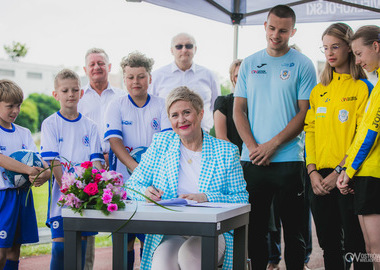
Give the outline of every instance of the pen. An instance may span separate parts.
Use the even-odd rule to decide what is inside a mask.
[[[159,200],[161,197],[161,193],[153,184],[152,186],[157,193],[159,194],[158,197],[156,196]]]
[[[156,192],[160,193],[158,189],[153,185],[152,186]]]

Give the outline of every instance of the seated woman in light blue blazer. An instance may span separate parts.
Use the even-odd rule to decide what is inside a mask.
[[[237,147],[231,143],[214,138],[202,131],[201,126],[203,115],[203,102],[200,96],[186,87],[178,87],[169,94],[166,101],[166,107],[173,130],[155,134],[153,141],[129,180],[129,187],[142,193],[155,201],[180,197],[201,202],[248,203],[248,194],[246,190],[246,185],[239,159],[239,152]],[[190,236],[148,235],[145,241],[141,269],[163,269],[168,270],[201,269],[201,237]],[[230,232],[219,236],[219,262],[223,264],[223,269],[232,269],[233,236]],[[136,200],[143,200],[145,198],[131,191],[129,195]]]

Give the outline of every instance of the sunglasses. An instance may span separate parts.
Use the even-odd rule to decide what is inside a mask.
[[[178,50],[182,50],[183,46],[184,47],[189,50],[193,48],[195,46],[192,44],[188,44],[182,45],[184,44],[180,44],[173,46]]]

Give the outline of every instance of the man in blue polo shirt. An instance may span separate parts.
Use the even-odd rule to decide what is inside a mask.
[[[278,195],[280,217],[284,228],[285,250],[285,260],[287,269],[304,269],[304,260],[305,246],[302,235],[304,195],[303,178],[303,156],[304,140],[301,134],[303,129],[304,119],[309,106],[309,98],[311,90],[316,84],[316,74],[312,62],[307,57],[295,50],[290,48],[288,44],[289,40],[295,33],[295,15],[292,9],[284,5],[279,5],[270,9],[267,20],[264,24],[266,33],[267,48],[246,58],[241,65],[235,90],[234,119],[239,134],[243,140],[242,164],[252,207],[249,226],[249,240],[248,253],[252,261],[253,269],[265,269],[268,261],[268,252],[266,239],[271,204],[274,194]]]

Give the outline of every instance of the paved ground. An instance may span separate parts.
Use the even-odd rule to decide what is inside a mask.
[[[49,270],[51,255],[44,255],[42,256],[37,256],[26,258],[20,259],[20,263],[19,268],[21,270]],[[95,257],[94,270],[108,270],[112,269],[112,247],[106,247],[104,248],[97,248],[95,253]],[[136,258],[135,270],[139,270],[139,265],[140,263],[139,258]],[[139,243],[135,245],[136,255],[140,248]]]
[[[19,270],[48,270],[50,263],[50,255],[45,255],[43,256],[37,256],[26,258],[21,258]],[[112,269],[112,250],[110,246],[105,248],[97,248],[95,258],[94,270],[107,270]],[[322,250],[319,248],[317,238],[315,234],[315,229],[313,224],[313,251],[308,265],[311,269],[318,270],[323,270]],[[40,231],[40,242],[50,242],[50,231],[44,229]],[[283,259],[280,264],[281,270],[286,269]],[[135,270],[139,269],[139,261],[136,259]],[[139,249],[139,245],[135,244],[136,254],[138,254]]]

